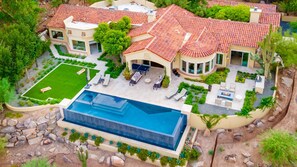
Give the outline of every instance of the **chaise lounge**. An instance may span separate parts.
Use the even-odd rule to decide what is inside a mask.
[[[174,97],[175,100],[178,101],[183,97],[186,95],[187,91],[187,90],[183,88],[180,93],[177,93]]]
[[[108,86],[110,79],[110,74],[106,74],[104,78],[103,86]]]
[[[129,83],[130,87],[132,85],[133,86],[138,83],[138,82],[141,78],[142,76],[140,72],[135,72],[133,76],[132,75],[130,82]]]
[[[171,91],[167,93],[169,94],[165,95],[165,97],[168,99],[170,99],[178,93],[178,88],[175,89]]]

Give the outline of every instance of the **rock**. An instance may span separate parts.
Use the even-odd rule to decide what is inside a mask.
[[[200,153],[201,153],[202,155],[203,151],[200,145],[198,146],[199,145],[194,145],[193,148],[194,149]]]
[[[268,119],[269,122],[273,122],[275,120],[275,116],[270,116]]]
[[[22,130],[23,135],[28,136],[33,135],[31,134],[36,134],[36,129],[34,128],[30,128],[32,129],[26,129]]]
[[[125,161],[126,160],[125,155],[119,152],[114,154],[116,155],[115,156],[119,157],[120,158]]]
[[[204,165],[204,161],[195,161],[191,163],[190,166],[193,167],[203,167]]]
[[[254,149],[255,148],[259,147],[258,141],[257,143],[256,141],[253,145]]]
[[[28,153],[29,158],[30,157],[33,157],[35,155],[34,152],[32,152]]]
[[[256,126],[258,128],[260,128],[264,126],[264,123],[261,121],[257,123]]]
[[[279,106],[277,106],[275,110],[275,111],[280,112],[282,112],[282,108]]]
[[[44,135],[45,131],[41,131],[37,133],[37,136],[40,136]]]
[[[60,112],[58,110],[56,113],[56,119],[57,121],[61,119],[62,117]]]
[[[10,148],[14,147],[15,144],[14,143],[10,143],[10,142],[6,144],[6,148]]]
[[[40,157],[41,156],[41,152],[40,151],[36,151],[35,154],[35,156]]]
[[[248,152],[242,152],[241,155],[242,153],[243,157],[247,158],[251,157],[251,154]]]
[[[15,143],[15,147],[19,147],[25,145],[26,143],[26,141],[18,141]]]
[[[45,139],[42,143],[44,145],[48,145],[52,143],[53,142],[49,139]]]
[[[253,162],[252,161],[248,161],[246,164],[247,167],[254,167],[255,166]]]
[[[7,122],[8,127],[9,126],[13,126],[17,125],[18,121],[19,120],[13,119],[9,119]]]
[[[251,160],[249,158],[245,158],[243,162],[245,164],[249,161]]]
[[[11,137],[13,138],[9,139],[9,142],[14,143],[17,141],[17,137]]]
[[[17,137],[21,135],[21,133],[17,131],[10,134],[12,135],[10,136],[15,137],[16,136]]]
[[[255,125],[253,124],[249,124],[247,130],[250,134],[251,133],[254,131],[255,127]]]
[[[7,135],[6,133],[4,137],[8,140],[12,137],[11,135],[7,133]]]
[[[47,130],[50,132],[51,132],[56,128],[56,124],[52,124],[48,126]]]
[[[57,123],[56,122],[55,118],[54,120],[51,120],[47,123],[50,125]]]
[[[47,124],[45,123],[38,125],[37,128],[39,131],[43,131],[47,129]]]
[[[50,139],[56,141],[57,137],[55,134],[50,133],[48,136]]]
[[[59,143],[64,143],[65,141],[65,139],[61,137],[60,138],[58,135],[57,140]]]
[[[41,142],[42,138],[43,137],[37,137],[35,138],[29,139],[28,141],[29,145],[31,145],[36,144]]]
[[[68,157],[67,158],[65,154],[63,157],[63,161],[66,163],[72,163],[72,159],[71,161]]]
[[[48,119],[46,119],[46,118],[42,116],[43,117],[39,117],[36,122],[38,126],[39,125],[45,123],[46,123],[50,120]]]
[[[106,163],[109,167],[111,164],[111,159],[112,158],[108,157],[106,159]]]
[[[27,140],[35,138],[38,136],[35,134],[31,134],[33,135],[30,135],[25,138],[29,139]]]
[[[51,133],[50,132],[46,130],[45,129],[44,135],[47,136]]]
[[[54,147],[52,148],[51,149],[50,147],[49,152],[52,153],[57,149]]]
[[[18,136],[18,140],[21,141],[26,141],[26,138],[23,134],[22,136]]]
[[[225,129],[217,129],[217,134],[224,133],[225,133]]]
[[[276,110],[273,111],[273,116],[276,116],[280,114],[280,112]]]
[[[89,158],[91,159],[98,160],[98,156],[94,154],[89,154]]]
[[[24,126],[27,127],[28,127],[31,121],[31,118],[26,118],[28,119],[24,120]]]
[[[25,128],[24,123],[18,123],[17,125],[16,123],[16,128],[20,129],[24,129]]]
[[[233,139],[237,141],[240,141],[243,135],[241,132],[238,132],[233,134]]]
[[[258,119],[255,119],[253,122],[254,126],[255,125],[262,120]]]
[[[111,156],[111,162],[112,166],[119,167],[123,167],[125,164],[124,160],[123,160],[120,158],[116,156]]]
[[[48,164],[53,164],[54,160],[55,159],[50,159],[49,161],[48,159]]]
[[[21,153],[17,153],[16,156],[21,156],[22,154]]]
[[[2,122],[2,126],[7,126],[7,119],[3,119]]]
[[[104,162],[105,158],[105,156],[101,156],[103,157],[100,157],[98,161],[100,165],[101,164]]]
[[[14,126],[8,126],[2,129],[1,130],[0,132],[3,133],[11,133],[16,132],[16,130]]]
[[[226,155],[224,159],[229,162],[231,162],[235,163],[237,161],[236,157],[238,156],[235,154],[229,154],[231,155]]]
[[[206,137],[210,136],[210,131],[207,127],[207,129],[205,129],[203,136]]]
[[[286,77],[282,77],[281,79],[283,84],[287,85],[285,86],[289,88],[292,86],[293,82],[294,81],[290,78]]]

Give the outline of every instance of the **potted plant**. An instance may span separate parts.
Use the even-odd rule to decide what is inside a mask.
[[[123,73],[123,77],[124,76],[126,80],[130,80],[131,79],[131,75],[130,71],[128,67],[126,67]]]

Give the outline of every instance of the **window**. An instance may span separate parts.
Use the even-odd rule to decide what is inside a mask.
[[[205,73],[210,71],[210,61],[208,62],[206,62],[205,65]]]
[[[187,62],[183,61],[182,62],[182,71],[186,72],[186,66]]]
[[[214,62],[215,59],[216,58],[212,59],[211,66],[211,68],[212,70],[215,64],[215,60]]]
[[[52,30],[51,33],[52,31],[52,38],[62,40],[64,39],[63,34],[61,31],[56,31]]]
[[[223,54],[216,54],[216,64],[218,64],[222,65],[223,63]]]
[[[188,73],[193,74],[194,74],[194,63],[189,63],[188,69]]]
[[[70,30],[68,30],[68,34],[72,34],[72,31]]]
[[[203,63],[198,63],[197,66],[197,74],[202,74],[203,72]]]
[[[83,32],[82,31],[81,36],[85,37],[83,36],[86,36],[86,34],[87,33]]]
[[[73,40],[72,39],[73,49],[85,51],[86,50],[85,46],[85,42],[81,41],[77,41]]]

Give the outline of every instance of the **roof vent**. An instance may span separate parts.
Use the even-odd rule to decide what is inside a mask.
[[[258,7],[254,7],[254,11],[257,11],[258,9]]]

